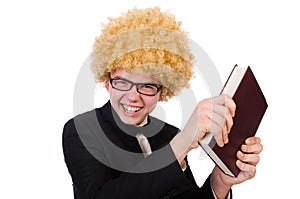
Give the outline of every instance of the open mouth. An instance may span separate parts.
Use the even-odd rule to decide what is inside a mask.
[[[125,105],[124,104],[122,105],[125,111],[125,112],[129,113],[133,113],[137,112],[142,109],[142,107],[138,107]]]

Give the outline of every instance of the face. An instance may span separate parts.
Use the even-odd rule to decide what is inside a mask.
[[[161,99],[160,96],[161,92],[160,91],[154,96],[148,96],[141,94],[137,92],[136,86],[134,86],[128,91],[122,91],[114,89],[111,85],[109,81],[106,83],[106,87],[109,93],[110,97],[110,101],[112,106],[122,121],[127,124],[137,125],[144,121],[145,118],[152,112],[155,107],[157,103]],[[159,82],[153,78],[141,75],[137,75],[126,71],[121,69],[118,69],[110,74],[111,78],[122,78],[130,81],[134,83],[150,83],[159,84]]]

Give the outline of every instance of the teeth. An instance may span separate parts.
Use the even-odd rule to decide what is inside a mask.
[[[136,107],[126,106],[124,104],[123,108],[124,106],[125,111],[131,113],[139,111],[141,108]]]

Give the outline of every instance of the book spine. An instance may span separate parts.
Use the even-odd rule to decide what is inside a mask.
[[[236,64],[231,71],[231,72],[224,85],[220,93],[220,96],[222,94],[228,82],[234,71],[238,66],[237,64]]]

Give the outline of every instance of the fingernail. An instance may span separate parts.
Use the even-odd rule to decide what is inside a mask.
[[[242,150],[245,152],[249,151],[248,150],[248,146],[246,145],[242,145]]]
[[[250,144],[250,140],[248,139],[246,139],[245,142],[246,144]]]
[[[226,144],[230,141],[228,140],[230,139],[226,138],[224,143]]]

